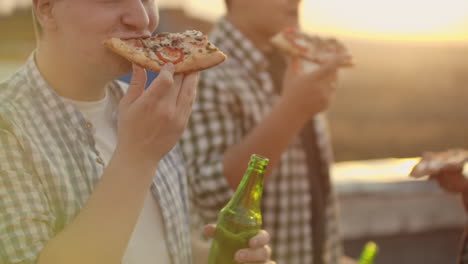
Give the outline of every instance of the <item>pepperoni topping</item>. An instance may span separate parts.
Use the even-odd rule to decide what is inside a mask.
[[[184,54],[183,50],[170,47],[164,47],[164,48],[156,52],[155,52],[158,58],[165,63],[170,62],[174,64],[176,64],[180,62],[184,59]]]

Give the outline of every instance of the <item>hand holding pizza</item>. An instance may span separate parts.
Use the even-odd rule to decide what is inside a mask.
[[[169,63],[163,66],[158,76],[145,91],[144,89],[146,81],[146,72],[138,66],[134,65],[133,75],[131,83],[128,91],[121,101],[119,107],[118,140],[117,150],[121,150],[133,160],[141,162],[145,164],[156,164],[166,154],[172,149],[181,136],[190,115],[196,92],[196,88],[198,80],[198,73],[194,72],[186,75],[182,74],[174,75],[175,68],[173,64]]]
[[[129,90],[122,100],[119,107],[118,149],[137,162],[146,161],[150,164],[156,164],[166,154],[170,151],[179,139],[187,123],[195,96],[198,79],[198,72],[215,66],[225,61],[226,55],[211,43],[205,35],[198,31],[190,30],[180,33],[161,33],[149,38],[133,38],[129,39],[113,38],[107,39],[103,44],[112,51],[133,63],[133,75]],[[146,73],[141,67],[160,73],[145,92]]]
[[[327,109],[330,104],[336,89],[337,73],[337,69],[340,62],[338,57],[323,65],[315,71],[308,73],[303,73],[300,67],[301,59],[296,57],[292,59],[285,75],[281,99],[282,103],[286,104],[296,115],[305,119],[309,119],[316,114]]]
[[[430,178],[428,179],[436,180],[441,187],[448,192],[459,193],[468,192],[468,179],[464,171],[464,167],[468,166],[468,151],[460,149],[452,149],[444,152],[427,152],[423,154],[421,160],[415,165],[409,175],[416,178],[427,176]]]
[[[468,191],[468,180],[463,174],[463,164],[449,164],[436,173],[431,176],[431,179],[435,179],[438,182],[439,186],[448,192],[455,193],[462,193]]]
[[[468,211],[468,151],[461,149],[453,149],[443,152],[425,152],[422,156],[420,161],[415,165],[410,173],[410,177],[419,178],[428,176],[430,180],[435,180],[441,188],[448,192],[460,194],[466,211]]]
[[[318,113],[327,109],[332,99],[336,89],[337,75],[338,68],[354,66],[353,65],[351,56],[343,44],[334,38],[324,38],[317,36],[311,36],[299,31],[295,28],[286,28],[277,34],[271,39],[271,43],[286,55],[291,56],[291,62],[285,76],[282,99],[289,108],[294,110],[295,115],[308,119]]]

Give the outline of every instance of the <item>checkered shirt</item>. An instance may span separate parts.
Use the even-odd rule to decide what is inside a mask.
[[[218,212],[228,201],[233,193],[223,175],[223,153],[230,147],[241,141],[246,135],[268,115],[278,98],[274,90],[272,79],[267,70],[268,63],[262,53],[238,30],[223,17],[215,26],[210,38],[228,57],[227,61],[216,68],[203,72],[201,76],[198,95],[188,127],[182,138],[181,145],[187,164],[187,172],[189,176],[189,185],[194,216],[202,223],[216,222]],[[313,260],[312,230],[311,223],[311,197],[305,152],[299,136],[294,139],[289,147],[281,156],[280,162],[264,186],[263,202],[262,206],[264,227],[272,236],[273,259],[280,264],[311,264]],[[335,197],[332,189],[326,200],[325,218],[327,225],[323,250],[324,263],[336,264],[341,254],[341,242],[338,230]],[[332,157],[328,147],[327,130],[321,117],[317,116],[314,123],[318,134],[318,143],[323,157],[330,161]]]
[[[99,181],[105,166],[96,147],[92,134],[83,115],[71,104],[64,101],[48,85],[37,68],[32,55],[27,63],[7,81],[0,84],[0,263],[5,264],[16,263],[29,264],[36,263],[38,256],[48,242],[71,222],[85,204]],[[182,154],[176,146],[159,164],[151,190],[159,202],[163,217],[168,250],[173,264],[191,264],[188,206],[188,196],[185,169],[183,165]],[[123,95],[124,85],[116,82],[110,82],[108,90],[115,106]],[[154,263],[159,263],[155,258]]]

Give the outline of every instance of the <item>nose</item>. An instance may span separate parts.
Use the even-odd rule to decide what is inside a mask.
[[[127,7],[125,12],[122,17],[122,23],[126,26],[131,30],[136,31],[147,31],[149,26],[151,22],[151,18],[146,6],[139,0],[135,1],[126,1],[129,3]]]

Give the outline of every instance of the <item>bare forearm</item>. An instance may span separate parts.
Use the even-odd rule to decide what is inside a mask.
[[[247,135],[241,142],[227,149],[224,155],[223,163],[224,169],[224,174],[228,182],[232,188],[236,188],[243,176],[246,166],[252,154],[258,154],[267,157],[270,161],[266,175],[267,177],[278,163],[282,153],[286,150],[295,136],[296,137],[307,120],[307,118],[296,114],[289,109],[288,105],[281,103],[276,104],[268,116],[251,131]]]
[[[122,258],[138,218],[155,172],[156,165],[144,164],[133,162],[117,151],[106,169],[101,180],[86,204],[77,217],[60,233],[48,243],[42,253],[38,263],[45,264],[66,263],[71,264],[86,263],[90,264],[105,263],[120,264]]]

